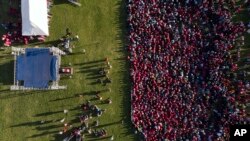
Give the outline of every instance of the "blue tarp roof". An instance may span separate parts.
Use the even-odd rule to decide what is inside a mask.
[[[24,82],[24,87],[41,88],[48,88],[48,82],[51,80],[56,80],[57,78],[56,65],[57,57],[51,54],[49,49],[47,48],[28,48],[25,50],[25,54],[24,54],[17,56],[16,76],[16,80],[23,80]]]

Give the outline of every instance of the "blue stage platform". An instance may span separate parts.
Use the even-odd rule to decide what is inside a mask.
[[[48,85],[49,81],[53,81],[57,80],[57,74],[56,69],[57,57],[52,55],[52,54],[48,48],[29,48],[25,49],[25,54],[19,55],[17,56],[16,71],[16,80],[20,80],[24,82],[24,87],[33,88],[48,88]]]

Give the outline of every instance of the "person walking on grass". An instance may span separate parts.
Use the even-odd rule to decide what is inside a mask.
[[[112,135],[110,139],[110,141],[113,141],[114,140],[114,136]]]

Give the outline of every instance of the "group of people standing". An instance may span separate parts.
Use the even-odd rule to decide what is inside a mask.
[[[247,82],[234,78],[232,74],[237,72],[238,67],[229,51],[234,48],[238,38],[242,36],[245,31],[245,26],[243,22],[233,23],[232,18],[233,13],[239,9],[232,0],[220,0],[216,1],[204,0],[129,0],[127,7],[128,11],[128,18],[129,38],[130,42],[129,49],[130,54],[129,58],[131,65],[131,76],[133,84],[131,92],[132,106],[132,121],[135,127],[142,133],[144,138],[149,141],[182,140],[190,140],[194,141],[203,140],[228,140],[229,136],[229,125],[238,123],[243,124],[247,122],[245,109],[239,108],[236,101],[246,94],[246,89]]]

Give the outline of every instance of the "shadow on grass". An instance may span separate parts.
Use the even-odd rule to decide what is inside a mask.
[[[78,95],[76,95],[72,96],[63,98],[58,98],[53,100],[49,100],[49,102],[55,102],[65,100],[69,100],[73,98],[77,98]]]
[[[69,111],[79,110],[80,112],[81,108],[80,105],[73,108],[70,108]]]
[[[14,71],[13,67],[14,69],[14,60],[10,61],[6,63],[0,65],[0,74],[2,74],[0,78],[0,83],[4,85],[9,85],[13,84],[13,79]]]
[[[13,56],[11,55],[2,55],[1,54],[0,59],[13,58]]]
[[[118,26],[117,28],[119,32],[117,36],[117,40],[119,43],[120,47],[118,51],[117,51],[119,54],[121,56],[113,61],[117,61],[122,69],[121,73],[122,79],[119,81],[125,85],[120,85],[120,89],[123,96],[122,102],[120,106],[122,107],[123,111],[121,115],[121,117],[126,130],[125,133],[121,133],[125,136],[131,135],[132,136],[131,140],[135,140],[136,141],[140,140],[138,135],[132,135],[134,134],[134,130],[133,125],[131,121],[131,103],[130,98],[131,100],[130,94],[131,84],[129,68],[129,63],[126,58],[125,56],[128,56],[129,54],[127,51],[126,46],[128,43],[127,39],[128,35],[128,30],[126,21],[127,17],[126,2],[125,0],[122,0],[117,2],[117,9],[118,21],[115,21]]]
[[[102,128],[113,125],[118,124],[119,124],[123,121],[115,121],[117,122],[113,122],[105,124],[103,124],[96,127],[98,128]]]
[[[84,53],[82,52],[75,52],[68,54],[71,56],[81,55],[84,55]]]
[[[35,126],[42,125],[41,122],[42,121],[36,121],[34,122],[27,122],[15,125],[9,126],[12,127],[16,127],[29,126]],[[49,121],[48,123],[50,123]]]
[[[27,137],[28,138],[38,138],[42,136],[46,136],[46,135],[58,133],[60,131],[46,131],[39,134],[37,134]]]
[[[35,94],[37,94],[45,91],[14,91],[6,90],[5,88],[4,92],[1,92],[0,90],[0,99],[6,99],[13,98],[21,96],[29,96]],[[43,94],[45,94],[44,92]]]
[[[53,4],[56,5],[64,4],[69,3],[67,0],[53,0]]]
[[[83,45],[83,47],[92,46],[98,47],[100,44],[99,42],[96,42],[92,43]]]
[[[32,43],[29,45],[38,46],[42,46],[40,45],[45,46],[55,46],[55,47],[62,41],[58,40],[53,40],[55,41],[51,41],[39,42]]]
[[[128,60],[124,57],[120,57],[120,58],[113,59],[116,60],[120,61],[124,61]]]
[[[87,73],[89,75],[97,75],[100,69],[98,68],[92,69],[94,68],[91,69],[81,70],[76,73]]]
[[[3,93],[10,92],[10,89],[2,89],[4,90],[0,90],[0,94]]]
[[[40,127],[41,126],[36,127],[36,130],[45,131],[43,130],[47,131],[52,129],[59,128],[63,127],[63,125],[48,125],[50,126],[46,126]]]
[[[82,63],[77,63],[73,65],[84,65],[91,64],[100,63],[106,61],[103,59],[99,60],[96,60]]]
[[[97,137],[93,139],[93,137],[87,141],[93,141],[102,140],[106,140],[111,138],[111,136],[106,136],[108,137]]]
[[[93,68],[100,67],[100,64],[91,64],[93,65],[83,66],[79,68],[81,69],[89,69]]]
[[[79,95],[84,95],[82,96],[89,95],[95,95],[97,93],[94,91],[91,91],[87,92],[79,93]]]
[[[46,116],[48,116],[54,114],[63,113],[63,111],[61,109],[60,111],[48,112],[43,113],[39,114],[36,114],[35,117]]]
[[[94,76],[88,77],[85,79],[99,79],[105,77],[105,75],[98,75]]]
[[[90,92],[86,92],[75,94],[77,96],[83,95],[82,96],[88,95],[89,96],[93,96],[98,92],[96,91],[88,91]],[[107,92],[109,92],[109,89],[105,89],[101,90],[99,90],[97,91],[101,93],[100,94]]]

